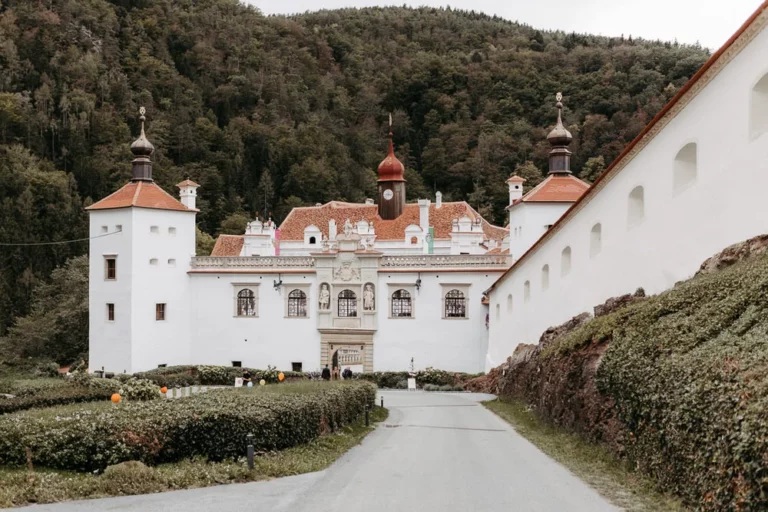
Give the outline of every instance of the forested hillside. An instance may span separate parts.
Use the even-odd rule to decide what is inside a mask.
[[[142,105],[148,109],[148,135],[156,147],[154,179],[175,194],[174,184],[187,176],[201,184],[199,225],[205,233],[239,231],[256,212],[270,212],[279,222],[293,206],[336,199],[356,202],[375,195],[375,168],[385,153],[387,114],[392,111],[398,156],[406,163],[409,200],[441,190],[446,199],[465,199],[495,222],[502,223],[507,194],[504,180],[516,169],[534,184],[546,166],[546,129],[555,121],[554,93],[561,90],[565,97],[565,119],[574,136],[574,170],[585,179],[593,179],[708,57],[704,49],[676,44],[541,31],[481,14],[439,9],[379,8],[317,12],[289,18],[266,16],[233,0],[1,0],[0,9],[0,243],[68,240],[88,236],[83,206],[114,191],[130,177],[130,143],[138,132],[137,110]],[[3,247],[0,251],[0,337],[15,317],[29,312],[36,285],[69,258],[87,252],[87,242],[43,247]]]

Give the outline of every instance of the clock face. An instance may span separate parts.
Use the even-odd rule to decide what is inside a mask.
[[[392,190],[388,189],[383,192],[383,198],[386,200],[390,200],[393,198],[393,194]]]

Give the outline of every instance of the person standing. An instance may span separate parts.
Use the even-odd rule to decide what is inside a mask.
[[[325,365],[325,367],[322,371],[321,375],[323,380],[328,381],[331,379],[331,372],[327,365]]]
[[[345,380],[350,379],[351,379],[353,375],[351,370],[350,367],[346,367],[342,374],[342,375]]]
[[[243,372],[243,385],[247,387],[252,387],[252,378],[250,373],[248,369],[244,369]]]

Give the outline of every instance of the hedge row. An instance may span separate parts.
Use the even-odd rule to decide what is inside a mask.
[[[100,388],[98,389],[92,387],[73,385],[70,384],[41,390],[34,394],[14,398],[0,399],[0,415],[8,413],[36,408],[49,407],[74,403],[79,403],[108,400],[112,394],[112,390]]]
[[[278,376],[281,372],[271,367],[265,370],[250,368],[203,365],[196,366],[188,365],[183,365],[153,369],[146,372],[134,373],[134,377],[152,380],[160,386],[171,387],[184,387],[192,385],[233,385],[236,378],[243,376],[243,372],[247,370],[255,381],[263,379],[269,383],[278,382]],[[282,373],[287,381],[306,379],[305,373],[287,371]]]
[[[443,386],[460,386],[466,381],[481,374],[470,374],[459,372],[450,372],[429,367],[425,370],[421,370],[415,373],[417,385],[422,386],[428,385]],[[362,373],[357,375],[358,379],[374,382],[381,388],[390,388],[395,389],[403,387],[401,382],[408,379],[410,375],[409,372],[380,372]]]
[[[666,292],[607,315],[596,318],[557,339],[534,364],[545,375],[548,367],[558,369],[561,376],[580,376],[586,369],[574,365],[586,360],[598,365],[593,385],[612,406],[610,410],[620,422],[622,433],[618,448],[632,466],[654,478],[661,488],[679,495],[700,510],[768,511],[768,304],[768,257],[762,256],[712,274],[698,276]],[[578,379],[566,381],[580,398],[565,405],[571,415],[584,399]],[[606,343],[607,349],[602,358],[578,356]],[[546,401],[545,391],[554,389],[556,382],[540,387],[536,402]],[[516,371],[511,369],[506,378],[513,379]]]
[[[26,465],[28,449],[33,464],[50,468],[84,471],[96,471],[124,461],[137,460],[149,465],[202,456],[214,461],[245,455],[247,433],[253,434],[256,451],[278,450],[310,441],[331,427],[351,422],[364,411],[365,404],[375,402],[376,388],[368,382],[324,383],[274,386],[277,390],[255,388],[240,390],[214,390],[181,400],[165,400],[146,402],[127,402],[97,410],[65,411],[58,415],[29,412],[0,417],[0,465]],[[300,392],[291,392],[295,385]]]

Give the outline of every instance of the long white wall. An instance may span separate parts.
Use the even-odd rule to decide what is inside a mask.
[[[552,233],[551,238],[515,266],[491,293],[491,312],[498,305],[502,314],[499,322],[491,322],[489,347],[486,369],[502,363],[519,343],[535,343],[546,328],[559,324],[607,299],[642,287],[649,293],[658,293],[691,276],[703,260],[729,245],[768,231],[768,132],[756,137],[750,130],[750,110],[759,111],[752,89],[768,71],[768,31],[763,30],[712,79],[639,153],[572,217]],[[696,143],[696,179],[678,191],[674,190],[675,159],[681,149],[689,143]],[[629,193],[639,186],[644,188],[644,218],[629,228]],[[601,223],[602,246],[598,254],[590,255],[591,230],[596,223]],[[571,247],[571,272],[561,277],[562,250]],[[549,289],[543,289],[541,277],[543,265],[549,265]],[[530,300],[525,300],[525,281],[530,281]]]

